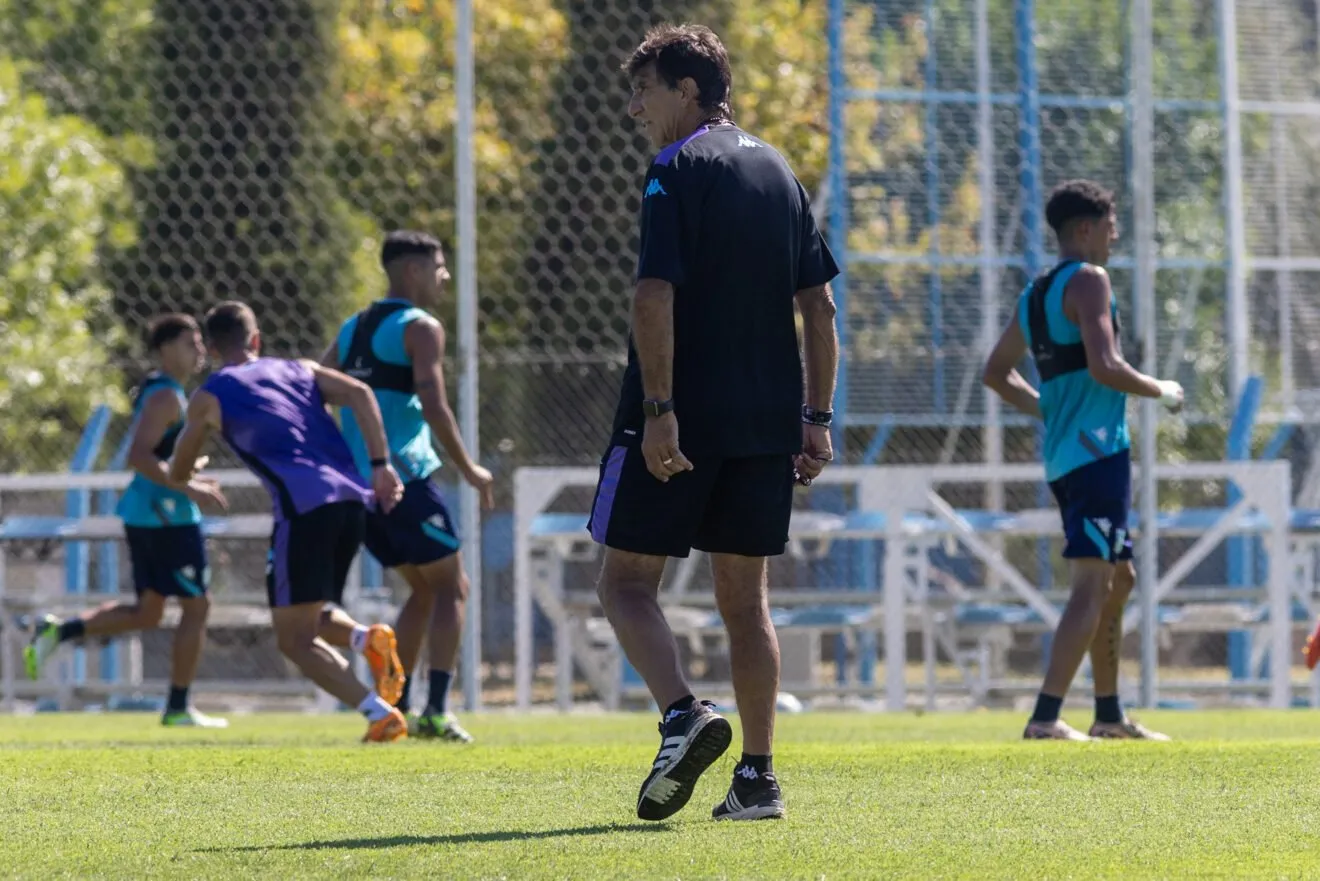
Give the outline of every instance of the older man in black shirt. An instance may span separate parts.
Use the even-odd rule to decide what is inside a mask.
[[[785,552],[795,481],[807,485],[832,457],[829,428],[837,365],[835,310],[828,284],[838,270],[811,214],[808,197],[782,155],[732,123],[728,105],[731,77],[727,54],[715,34],[705,27],[665,25],[652,29],[624,66],[634,88],[630,111],[659,150],[643,185],[640,250],[628,366],[588,528],[607,549],[599,585],[600,600],[624,651],[663,710],[660,750],[639,794],[637,816],[657,821],[673,815],[689,801],[697,779],[731,744],[732,726],[707,703],[696,701],[679,663],[675,642],[656,597],[667,557],[686,557],[693,547],[711,554],[717,605],[729,634],[733,684],[743,728],[744,750],[726,799],[713,810],[716,820],[784,817],[782,794],[770,763],[780,656],[768,609],[765,558]],[[793,304],[803,313],[807,400]]]

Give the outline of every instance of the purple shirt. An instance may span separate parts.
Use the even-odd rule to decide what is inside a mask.
[[[346,442],[328,412],[312,371],[294,360],[261,358],[239,365],[227,366],[210,375],[201,389],[215,396],[221,407],[222,435],[241,460],[261,479],[271,497],[276,521],[286,520],[327,504],[346,501],[374,504],[374,494],[360,476]]]

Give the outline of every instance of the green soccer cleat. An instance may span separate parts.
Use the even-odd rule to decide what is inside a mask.
[[[193,708],[181,711],[167,711],[162,715],[161,724],[165,727],[192,727],[216,729],[227,728],[229,724],[227,719],[208,716]]]
[[[28,645],[24,647],[23,654],[26,673],[30,680],[37,680],[45,663],[59,645],[59,629],[62,622],[56,616],[47,614],[38,620],[33,630],[33,634]]]
[[[409,715],[409,732],[411,736],[423,739],[436,739],[458,743],[472,743],[474,738],[458,724],[456,717],[449,713],[437,713],[428,708],[419,715]]]

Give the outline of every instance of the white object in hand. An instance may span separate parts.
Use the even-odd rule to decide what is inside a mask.
[[[1184,390],[1180,383],[1172,380],[1156,380],[1161,393],[1159,399],[1160,403],[1171,410],[1175,410],[1181,407],[1184,401]]]

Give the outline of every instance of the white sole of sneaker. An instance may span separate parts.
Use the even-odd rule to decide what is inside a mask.
[[[782,804],[773,804],[771,805],[753,806],[736,812],[722,815],[714,818],[716,821],[737,820],[783,819],[786,815],[786,810]]]
[[[670,758],[664,770],[648,783],[640,795],[637,810],[639,818],[649,820],[665,819],[682,809],[690,798],[697,779],[726,751],[732,739],[732,728],[727,720],[717,715],[704,717],[698,727],[689,734],[679,749]],[[687,789],[686,797],[675,799],[683,788]]]

